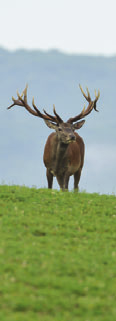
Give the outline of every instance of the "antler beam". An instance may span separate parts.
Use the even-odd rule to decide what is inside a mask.
[[[39,111],[34,102],[34,96],[32,100],[32,105],[34,109],[33,109],[28,105],[27,100],[27,90],[28,86],[27,84],[21,95],[20,95],[17,90],[17,95],[18,99],[16,99],[13,97],[12,96],[13,104],[10,105],[7,109],[13,108],[12,107],[17,105],[18,106],[25,107],[27,111],[35,116],[37,116],[45,120],[49,120],[55,123],[59,123],[63,122],[63,121],[57,113],[56,114],[55,106],[53,106],[53,109],[55,116],[49,115],[44,109],[44,113],[46,114],[43,114]]]

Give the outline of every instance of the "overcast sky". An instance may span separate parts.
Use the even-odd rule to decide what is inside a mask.
[[[116,0],[65,0],[19,0],[21,1],[13,0],[0,0],[0,46],[12,50],[19,48],[36,49],[58,49],[64,52],[72,53],[95,54],[112,55],[116,54]]]

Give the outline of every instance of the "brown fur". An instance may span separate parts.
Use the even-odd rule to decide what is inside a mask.
[[[50,135],[49,136],[46,143],[44,151],[44,155],[43,157],[44,163],[47,169],[48,188],[52,188],[53,178],[55,175],[59,184],[62,189],[67,189],[70,176],[74,174],[74,188],[78,190],[78,184],[80,179],[81,173],[82,168],[84,163],[84,143],[82,138],[75,132],[74,131],[75,138],[76,136],[76,141],[68,144],[61,144],[59,148],[59,141],[56,133],[55,132]],[[59,153],[59,149],[60,147],[60,151]]]

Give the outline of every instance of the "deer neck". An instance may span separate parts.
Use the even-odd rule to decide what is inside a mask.
[[[65,144],[58,140],[56,151],[54,168],[54,172],[55,174],[57,173],[61,174],[60,173],[62,174],[65,170],[67,167],[68,161],[66,156],[66,152],[68,147],[68,144]]]

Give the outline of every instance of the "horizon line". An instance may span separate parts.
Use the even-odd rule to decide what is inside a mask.
[[[116,55],[116,53],[107,54],[102,52],[100,53],[101,52],[96,53],[88,52],[74,52],[62,50],[61,48],[45,48],[47,49],[41,48],[31,48],[27,47],[29,48],[22,47],[12,48],[13,49],[0,45],[0,50],[9,51],[7,52],[14,53],[18,51],[25,51],[30,52],[28,51],[32,52],[37,51],[35,52],[39,51],[37,52],[47,53],[52,52],[61,54],[69,56],[86,56],[101,57],[108,58],[115,57]]]

